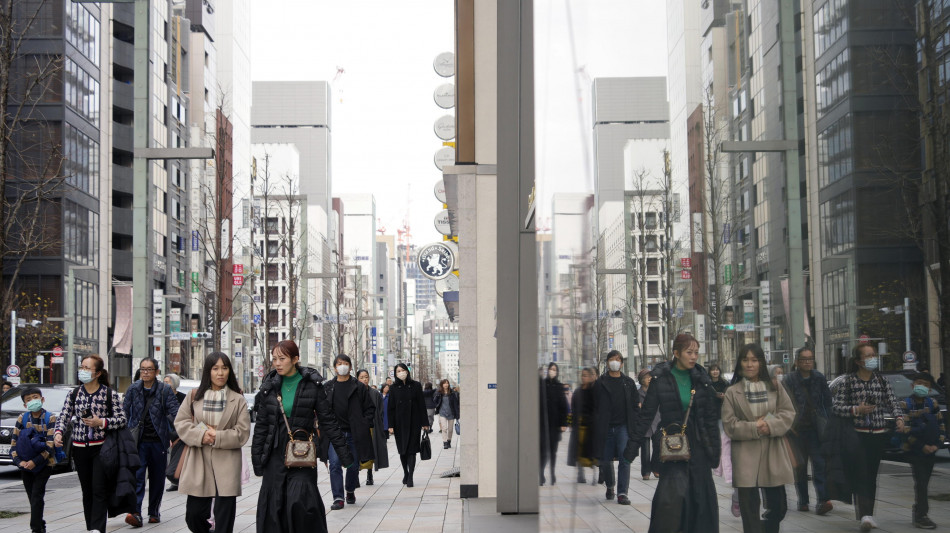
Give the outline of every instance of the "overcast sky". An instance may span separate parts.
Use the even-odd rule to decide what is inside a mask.
[[[252,80],[330,80],[332,85],[332,193],[373,192],[381,225],[392,235],[408,215],[415,244],[439,239],[431,221],[441,208],[431,191],[441,176],[432,159],[441,142],[433,133],[433,123],[446,112],[435,105],[431,94],[445,80],[433,72],[432,61],[439,53],[453,50],[453,2],[449,0],[360,1],[316,0],[272,0],[252,3]],[[664,3],[623,0],[537,0],[535,10],[537,176],[540,196],[539,221],[545,223],[552,193],[591,191],[592,179],[588,162],[591,156],[590,81],[596,77],[666,75],[666,27]]]

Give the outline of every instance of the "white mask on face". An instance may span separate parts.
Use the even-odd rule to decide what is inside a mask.
[[[344,364],[336,366],[336,369],[339,376],[344,376],[349,374],[350,370],[350,369],[349,365]]]
[[[612,360],[608,362],[608,366],[610,370],[611,371],[615,372],[620,370],[621,366],[621,362],[617,360]]]
[[[408,375],[408,372],[404,371],[401,371],[396,373],[397,376],[400,380],[405,381]]]

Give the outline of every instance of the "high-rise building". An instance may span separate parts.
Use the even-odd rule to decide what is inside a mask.
[[[689,154],[688,145],[688,123],[690,114],[703,102],[701,56],[701,3],[691,0],[666,0],[668,70],[667,81],[668,89],[670,129],[670,157],[672,176],[678,187],[687,182]]]

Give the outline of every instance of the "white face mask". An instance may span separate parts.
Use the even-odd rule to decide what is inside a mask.
[[[350,369],[349,365],[343,364],[336,366],[336,370],[339,376],[344,376],[349,374],[350,370]]]
[[[610,370],[611,371],[615,372],[620,370],[621,366],[621,362],[616,360],[612,360],[608,362],[608,366]]]
[[[408,375],[409,374],[405,371],[401,371],[396,373],[397,376],[400,380],[405,381]]]

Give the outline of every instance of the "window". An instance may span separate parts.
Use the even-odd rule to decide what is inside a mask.
[[[657,228],[657,213],[649,212],[644,214],[644,227],[647,229],[653,229]]]
[[[642,251],[649,252],[656,252],[658,249],[657,236],[653,235],[649,235],[644,238],[644,247]]]
[[[660,343],[660,327],[648,327],[648,343],[656,345]]]
[[[660,260],[656,258],[648,258],[646,262],[647,275],[659,275],[659,270]]]
[[[66,41],[78,50],[95,65],[99,66],[99,58],[100,24],[93,14],[89,11],[82,4],[74,2],[66,2],[65,8],[67,13],[66,30]]]
[[[279,275],[278,266],[277,264],[267,264],[266,267],[266,279],[270,280],[274,280],[278,279]]]
[[[825,274],[822,278],[824,304],[825,308],[824,317],[824,327],[828,328],[843,327],[847,325],[847,300],[846,281],[847,268],[841,268]]]
[[[70,123],[65,123],[63,130],[64,139],[63,148],[63,173],[68,184],[92,196],[98,196],[99,188],[99,143],[75,128]]]
[[[659,321],[660,317],[659,304],[649,304],[647,307],[647,319],[652,322]]]
[[[267,241],[267,253],[270,258],[277,257],[280,251],[280,249],[278,241]]]
[[[852,172],[853,168],[852,129],[851,114],[849,113],[818,134],[818,145],[819,185],[823,188],[839,180]]]
[[[820,56],[848,31],[847,0],[830,0],[813,15],[815,49],[816,58]]]
[[[94,266],[98,265],[98,235],[99,229],[98,214],[70,201],[63,201],[63,243],[64,255],[66,259],[80,264]]]
[[[647,298],[659,298],[659,281],[647,281]]]
[[[820,71],[816,75],[817,110],[819,119],[821,118],[851,92],[851,80],[849,56],[849,49],[846,48]]]
[[[267,288],[267,301],[269,305],[277,303],[278,299],[280,298],[279,289],[278,287],[271,286]]]
[[[96,77],[87,72],[71,59],[67,58],[63,67],[64,90],[67,104],[92,124],[98,126],[99,112],[99,83]]]
[[[852,192],[848,191],[820,205],[821,233],[822,248],[825,254],[831,255],[840,253],[853,247],[855,240],[855,223],[854,200]]]
[[[268,234],[275,234],[279,233],[279,219],[276,217],[269,217],[265,219],[265,229]]]

